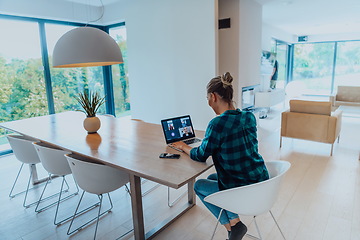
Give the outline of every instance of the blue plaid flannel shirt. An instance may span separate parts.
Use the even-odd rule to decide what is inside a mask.
[[[191,149],[190,156],[194,161],[205,162],[210,155],[212,157],[218,177],[219,190],[222,190],[250,184],[266,180],[269,178],[268,172],[265,165],[262,157],[258,152],[258,147],[256,121],[255,116],[250,112],[242,111],[238,109],[234,110],[228,110],[211,120],[207,128],[202,144],[198,147]]]

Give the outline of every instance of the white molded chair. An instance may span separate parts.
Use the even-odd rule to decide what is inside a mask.
[[[284,175],[289,169],[291,165],[288,161],[269,161],[265,163],[271,178],[262,182],[217,192],[206,197],[204,200],[222,209],[219,216],[220,217],[224,209],[242,215],[252,216],[255,223],[259,238],[249,235],[252,237],[258,239],[262,239],[256,220],[256,216],[265,213],[269,211],[279,230],[283,238],[285,239],[285,237],[281,230],[270,209],[271,209],[277,198],[279,192],[281,181]],[[218,219],[212,237],[213,239],[219,220],[219,218]]]
[[[69,187],[68,183],[66,181],[65,177],[72,173],[67,160],[64,155],[66,154],[70,154],[71,152],[60,149],[49,145],[44,143],[37,142],[33,143],[42,164],[45,170],[49,173],[49,177],[45,185],[37,205],[35,211],[38,213],[43,211],[56,204],[56,210],[54,220],[54,225],[59,225],[68,220],[73,216],[64,219],[60,221],[57,221],[57,217],[60,203],[61,202],[77,194],[79,190],[76,184],[77,191],[76,192],[65,197],[61,198],[64,191],[68,191]],[[47,187],[53,176],[62,176],[62,182],[60,190],[58,194],[59,196],[57,201],[50,204],[38,210],[40,204],[43,200],[50,198],[43,199],[43,196]],[[67,185],[67,189],[64,190],[64,183]]]
[[[15,156],[22,164],[17,175],[10,192],[8,197],[12,198],[20,194],[25,192],[25,198],[24,196],[23,207],[27,208],[37,203],[38,201],[31,203],[27,204],[26,202],[30,184],[31,179],[33,175],[33,166],[41,162],[32,144],[34,142],[39,140],[20,135],[7,135],[7,138]],[[13,194],[13,191],[18,179],[24,165],[25,164],[30,165],[30,174],[26,190],[15,194]]]
[[[94,239],[96,239],[96,235],[98,226],[99,218],[103,215],[111,211],[113,205],[109,193],[123,186],[129,182],[129,176],[126,172],[95,162],[88,158],[73,154],[66,154],[65,156],[67,159],[71,169],[74,178],[81,189],[84,190],[82,194],[72,219],[67,233],[69,235],[82,229],[86,225],[92,222],[96,219],[96,226],[95,230]],[[78,214],[78,210],[83,197],[85,192],[86,192],[98,195],[99,199],[100,199],[98,212],[97,216],[81,226],[75,230],[71,230],[72,225],[75,218]],[[103,197],[105,193],[107,194],[110,202],[110,207],[108,210],[101,212]],[[129,231],[122,236],[130,232]]]

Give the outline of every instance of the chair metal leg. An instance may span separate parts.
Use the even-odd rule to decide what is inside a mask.
[[[64,182],[66,183],[68,190],[69,188],[69,186],[66,181],[65,176],[63,176],[63,179],[60,191],[59,196],[57,203],[56,211],[54,219],[54,225],[60,225],[70,219],[73,216],[70,216],[62,220],[58,221],[57,222],[57,217],[60,203],[78,194],[79,190],[79,189],[76,183],[75,183],[77,190],[76,192],[67,196],[63,198],[61,198],[61,194],[62,196]]]
[[[331,151],[330,156],[334,155],[333,154],[333,144],[331,144]]]
[[[68,192],[69,188],[69,186],[65,178],[65,176],[61,176],[63,177],[61,188],[59,192],[51,195],[45,198],[43,198],[43,196],[49,183],[52,181],[52,177],[50,173],[48,179],[49,180],[47,180],[42,192],[42,193],[35,209],[35,213],[39,213],[55,205],[60,205],[59,204],[59,203],[65,200],[78,194],[79,190],[79,189],[76,183],[76,185],[77,191],[74,193],[62,199],[61,198],[62,193],[64,192]],[[40,209],[38,209],[41,202],[45,202],[44,201],[52,198],[58,196],[59,194],[59,196],[58,200],[47,205]],[[64,183],[65,183],[67,187],[64,191]],[[56,220],[56,216],[55,214],[55,218]],[[56,213],[57,215],[57,210]],[[58,210],[58,206],[57,207]]]
[[[32,176],[32,171],[33,171],[31,167],[30,175],[28,181],[27,188],[25,192],[25,195],[23,203],[23,207],[28,208],[31,206],[34,206],[32,205],[37,204],[39,200],[36,201],[29,204],[26,204],[27,197],[28,193],[29,190],[33,188],[29,188]],[[32,164],[30,165],[34,165],[36,164]]]
[[[281,234],[284,239],[285,240],[286,240],[286,239],[281,229],[273,215],[270,209],[269,211],[273,219],[279,230]]]
[[[128,186],[127,185],[126,183],[125,186],[125,190],[131,197],[131,192]]]
[[[103,195],[101,193],[99,196],[100,200],[100,204],[99,206],[98,213],[96,221],[96,224],[94,236],[94,240],[96,239],[97,230],[99,221],[99,219],[101,211],[102,203],[103,199]]]
[[[146,191],[142,193],[142,197],[143,197],[154,190],[160,186],[161,185],[157,183],[157,184],[152,187]],[[144,179],[143,178],[142,183],[145,183],[149,181],[150,180]]]
[[[14,182],[10,192],[9,195],[10,198],[14,198],[16,196],[26,192],[27,190],[31,190],[37,187],[38,186],[30,188],[26,190],[19,192],[15,194],[12,194],[16,184],[17,184],[18,179],[21,173],[22,169],[24,165],[24,164],[23,162],[19,170]],[[32,173],[30,172],[30,178],[32,175]],[[30,171],[33,169],[31,168],[30,168]]]
[[[280,136],[280,149],[282,146],[282,136]]]
[[[111,212],[112,207],[113,209],[113,204],[109,194],[108,192],[108,196],[110,204],[110,208],[100,213],[100,208],[98,216],[93,218],[85,223],[79,227],[73,230],[71,230],[71,228],[75,218],[80,215],[84,213],[92,208],[99,206],[101,206],[103,197],[99,195],[98,196],[100,200],[99,202],[79,212],[78,211],[80,205],[84,195],[85,191],[83,191],[83,192],[80,199],[75,211],[74,215],[72,217],[67,233],[67,235],[70,235],[83,229],[83,227],[88,225],[95,220],[99,219],[102,216],[107,213]],[[97,226],[95,230],[96,232],[97,230]],[[96,237],[96,236],[97,235],[93,236]]]
[[[246,232],[246,236],[247,236],[254,239],[259,240],[263,239],[261,237],[261,236],[256,220],[256,216],[253,216],[253,218],[250,224],[249,225],[253,222],[255,222],[255,224],[259,237],[257,237],[251,234],[247,233]]]
[[[250,234],[245,234],[250,237],[258,240],[262,240],[261,234],[257,223],[256,220],[256,216],[254,216],[253,220],[254,220],[257,231],[259,235],[259,238],[254,236]],[[286,240],[286,239],[281,229],[272,213],[270,209],[269,212],[271,214],[272,218],[274,221],[282,236],[284,240]]]
[[[185,192],[184,192],[173,201],[171,203],[170,198],[170,187],[168,187],[168,196],[167,201],[168,199],[167,203],[168,201],[168,206],[171,207],[175,205],[181,198],[187,194],[186,190]]]
[[[23,203],[23,207],[27,208],[30,207],[31,204],[27,205],[26,206],[26,201],[28,193],[30,183],[31,179],[31,172],[30,174],[28,182],[27,187],[25,194],[24,202]]]
[[[17,182],[19,176],[21,172],[24,165],[24,163],[22,163],[17,175],[14,182],[10,192],[9,195],[10,198],[12,198],[20,194],[26,192],[24,191],[23,191],[19,193],[12,195],[13,190]]]
[[[255,224],[259,237],[260,240],[262,240],[262,238],[261,233],[256,220],[256,216],[254,216],[254,220]]]
[[[224,209],[221,209],[221,210],[217,219],[217,222],[215,228],[211,237],[211,240],[213,240],[217,227],[222,213]]]

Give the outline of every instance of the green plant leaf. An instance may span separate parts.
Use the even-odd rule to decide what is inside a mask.
[[[87,116],[88,117],[95,117],[97,112],[100,107],[105,101],[105,97],[100,97],[100,94],[97,92],[92,92],[89,90],[84,89],[84,91],[83,92],[78,94],[78,96],[75,96],[75,98],[82,108],[80,111],[84,112]]]

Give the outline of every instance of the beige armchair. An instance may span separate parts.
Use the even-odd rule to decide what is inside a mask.
[[[360,108],[360,86],[338,86],[337,88],[337,92],[335,95],[331,95],[330,98],[330,103],[331,101],[333,107],[338,107],[341,105],[355,106],[359,106]]]
[[[331,112],[331,102],[304,101],[302,100],[290,100],[290,110],[286,111],[282,113],[280,147],[282,144],[282,137],[286,137],[321,142],[331,144],[331,157],[333,152],[333,145],[336,139],[339,138],[341,127],[342,111],[338,110]]]

